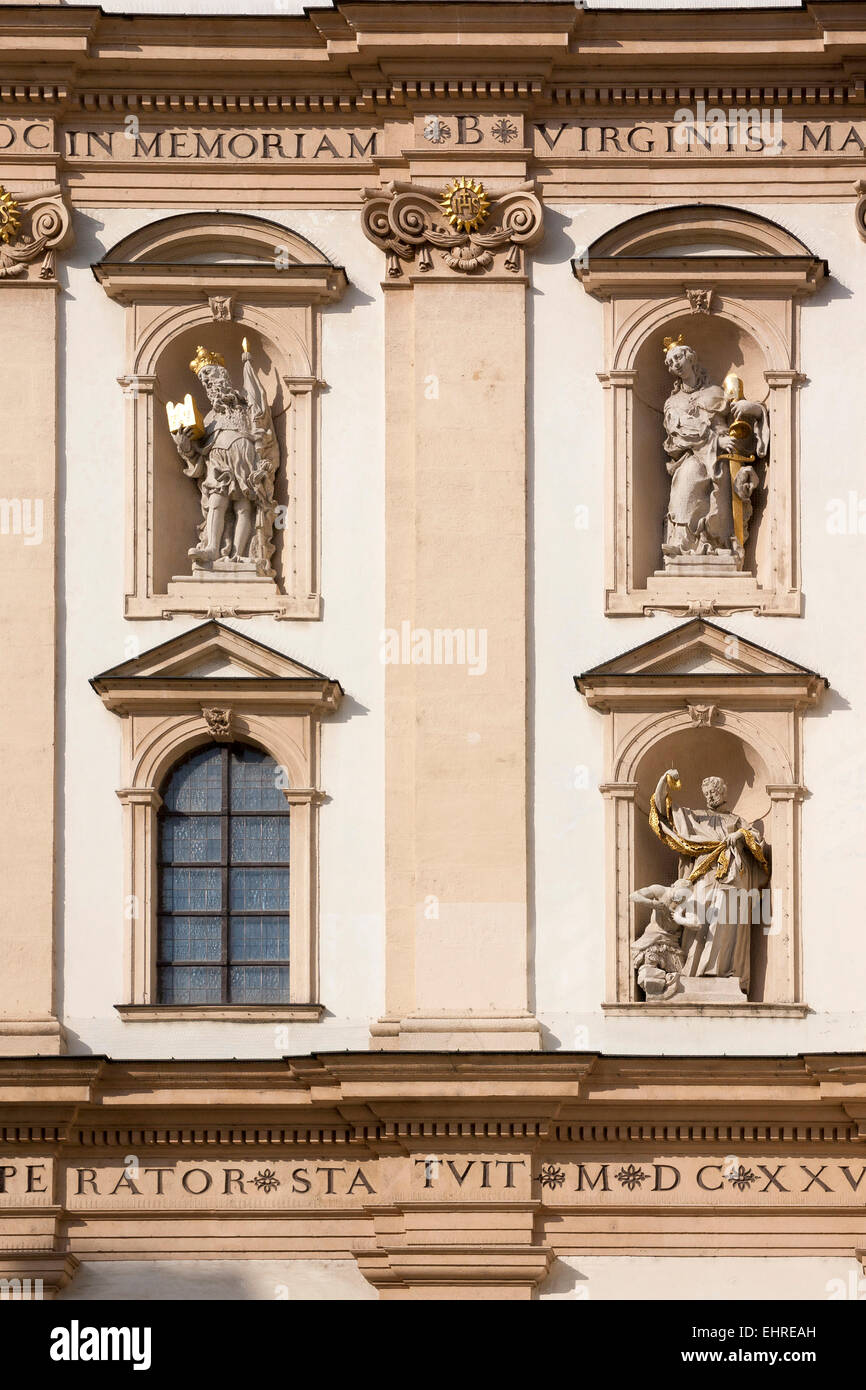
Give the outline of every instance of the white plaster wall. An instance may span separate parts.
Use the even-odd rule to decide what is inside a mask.
[[[600,1008],[604,987],[602,721],[572,686],[574,674],[677,624],[671,618],[611,619],[603,617],[603,474],[602,309],[571,276],[569,257],[605,230],[647,207],[623,205],[551,208],[546,241],[530,260],[530,523],[534,537],[530,649],[534,887],[535,1005],[551,1047],[627,1052],[776,1053],[863,1047],[862,977],[866,948],[856,897],[864,860],[864,756],[855,726],[866,690],[866,661],[853,616],[866,552],[866,535],[832,536],[826,526],[828,501],[860,492],[866,399],[862,386],[864,254],[849,205],[757,204],[753,210],[781,222],[830,263],[830,283],[803,308],[801,363],[810,380],[801,393],[802,549],[804,619],[731,617],[723,625],[829,676],[832,688],[805,727],[805,780],[812,796],[803,806],[803,921],[805,996],[814,1012],[803,1020],[605,1019]],[[384,560],[383,324],[380,253],[363,238],[356,213],[314,212],[277,215],[346,267],[352,287],[341,304],[323,314],[323,371],[331,389],[323,398],[323,622],[245,621],[236,627],[341,680],[349,697],[340,715],[323,723],[323,784],[331,798],[321,811],[321,996],[330,1013],[319,1025],[289,1025],[288,1043],[267,1024],[122,1024],[112,1008],[122,996],[122,866],[119,720],[107,712],[87,684],[91,676],[131,655],[195,625],[193,620],[130,622],[123,620],[123,404],[116,378],[123,362],[123,313],[96,284],[89,267],[129,230],[166,213],[113,210],[76,212],[76,240],[63,299],[64,529],[60,674],[65,726],[61,856],[63,1013],[72,1049],[121,1056],[225,1056],[368,1047],[368,1022],[382,1013],[383,891],[383,669],[379,660]],[[590,529],[575,530],[575,507],[589,507]],[[587,768],[586,788],[574,785],[579,767]]]
[[[236,1301],[240,1300],[279,1301],[378,1301],[377,1291],[365,1280],[354,1260],[183,1260],[83,1261],[73,1280],[56,1297],[65,1301]]]
[[[59,953],[63,1014],[71,1052],[103,1052],[120,1057],[268,1056],[314,1050],[366,1049],[370,1021],[383,1010],[383,668],[378,657],[384,595],[383,338],[380,252],[363,238],[357,214],[345,212],[260,213],[307,236],[334,262],[345,266],[351,286],[340,303],[323,311],[323,375],[330,388],[322,397],[322,577],[325,616],[321,622],[250,619],[227,624],[340,681],[347,695],[338,714],[322,721],[322,785],[331,799],[320,810],[320,996],[329,1011],[319,1024],[292,1024],[279,1035],[271,1024],[195,1023],[121,1023],[112,1006],[123,1001],[122,810],[114,792],[121,784],[121,721],[105,709],[88,684],[92,676],[197,624],[203,620],[128,621],[123,618],[124,425],[122,392],[116,380],[124,365],[124,310],[109,300],[89,270],[122,236],[167,212],[112,210],[75,213],[75,250],[65,259],[69,291],[61,297],[62,335],[62,510],[65,547],[60,563],[62,625],[59,651],[65,779],[61,788],[60,900],[63,906]]]
[[[687,1300],[761,1301],[768,1300],[801,1301],[836,1301],[866,1297],[861,1268],[857,1259],[813,1257],[728,1257],[570,1256],[557,1259],[538,1293],[539,1300],[643,1300],[656,1301]],[[746,1314],[730,1325],[739,1327],[742,1322],[760,1328],[765,1325],[759,1313]],[[779,1350],[808,1349],[811,1343],[806,1339],[795,1342],[778,1341]],[[808,1324],[808,1314],[783,1318],[786,1325]]]
[[[734,615],[720,624],[829,677],[831,688],[805,723],[804,780],[811,794],[802,807],[804,997],[814,1012],[799,1020],[604,1018],[599,1006],[604,994],[603,800],[596,787],[603,778],[603,716],[590,710],[573,685],[573,675],[680,624],[669,616],[607,619],[603,614],[604,407],[597,371],[602,370],[602,306],[573,278],[568,260],[604,231],[647,208],[647,204],[552,208],[547,235],[532,259],[531,359],[534,630],[531,635],[531,703],[535,743],[533,820],[537,1013],[547,1030],[548,1045],[620,1053],[781,1053],[862,1049],[864,1036],[863,981],[866,958],[861,894],[866,848],[865,753],[862,732],[866,691],[866,650],[859,634],[866,534],[834,535],[827,531],[827,503],[852,491],[866,499],[862,452],[866,429],[864,297],[866,293],[866,248],[855,232],[853,204],[759,204],[751,209],[782,224],[829,262],[830,282],[802,308],[801,365],[809,380],[801,393],[801,518],[804,618],[794,619]],[[589,530],[575,530],[575,507],[589,507]],[[587,768],[586,788],[574,785],[579,767]]]

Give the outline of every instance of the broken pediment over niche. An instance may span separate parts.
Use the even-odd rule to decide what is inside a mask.
[[[600,788],[606,804],[605,847],[608,890],[605,925],[607,944],[606,1009],[622,1012],[647,1009],[679,1015],[730,1016],[737,1013],[795,1017],[807,1011],[802,996],[802,933],[799,898],[801,819],[804,714],[819,702],[828,681],[810,669],[704,619],[694,619],[575,676],[576,689],[607,722],[605,779]],[[715,950],[713,940],[701,942],[696,928],[676,943],[657,933],[668,890],[682,892],[684,880],[704,912],[708,891],[735,905],[731,911],[755,915],[723,924],[730,937],[730,957],[720,978],[703,969]],[[684,826],[710,827],[692,835],[696,858],[690,859]],[[716,925],[697,913],[685,913],[712,935]],[[724,841],[741,827],[734,855]]]
[[[798,475],[798,391],[805,381],[798,358],[800,305],[821,288],[828,268],[796,235],[768,219],[732,206],[698,205],[654,210],[623,222],[598,238],[572,267],[584,289],[604,303],[604,366],[598,376],[606,392],[606,612],[611,616],[659,612],[721,614],[744,610],[773,615],[800,616],[801,586],[796,487]]]
[[[127,572],[125,616],[156,619],[181,614],[238,617],[270,612],[276,617],[320,617],[320,468],[321,312],[342,296],[347,284],[346,273],[299,233],[263,218],[231,213],[192,213],[160,219],[136,230],[114,246],[92,271],[110,298],[123,307],[127,322],[125,367],[119,381],[127,401]]]

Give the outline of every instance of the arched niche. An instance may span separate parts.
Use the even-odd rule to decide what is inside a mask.
[[[573,270],[585,289],[604,303],[603,369],[598,375],[606,394],[606,555],[605,612],[611,616],[664,612],[722,614],[745,609],[774,615],[800,616],[801,587],[796,488],[798,471],[797,391],[804,380],[798,358],[800,304],[819,288],[827,266],[783,226],[736,207],[700,205],[653,210],[620,224],[597,239]],[[719,385],[732,367],[743,380],[746,396],[766,403],[771,421],[770,465],[764,469],[742,572],[716,577],[664,573],[660,542],[670,483],[664,464],[662,410],[671,385],[662,357],[663,337],[682,334]]]
[[[826,682],[813,672],[705,620],[696,618],[585,672],[575,680],[578,690],[607,723],[605,779],[601,787],[605,805],[606,950],[606,1010],[619,1013],[651,1011],[680,1017],[742,1014],[781,1017],[800,1016],[807,1011],[802,999],[799,885],[804,711],[818,701]],[[680,805],[703,808],[702,779],[720,775],[728,787],[727,809],[760,828],[772,855],[771,896],[760,904],[769,921],[751,927],[752,972],[748,1002],[720,1006],[669,1003],[648,1005],[641,999],[630,957],[639,922],[645,926],[649,911],[632,903],[629,894],[648,885],[673,883],[677,870],[676,857],[653,833],[648,824],[650,799],[663,773],[676,767],[683,785],[673,796]]]
[[[320,614],[319,419],[321,308],[339,299],[347,285],[345,273],[303,236],[266,219],[238,214],[194,213],[160,219],[134,231],[120,242],[92,270],[106,292],[127,314],[127,365],[120,382],[127,398],[127,618],[165,617],[178,613],[241,617],[259,612],[281,617],[317,618]],[[241,344],[245,337],[271,408],[281,456],[275,479],[274,580],[235,576],[230,582],[192,577],[188,551],[196,542],[201,509],[199,486],[185,475],[167,426],[165,404],[192,395],[205,415],[208,402],[189,365],[199,343],[222,354],[236,384],[241,383]]]

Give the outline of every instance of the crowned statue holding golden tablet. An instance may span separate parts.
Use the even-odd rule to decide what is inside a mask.
[[[211,408],[203,420],[189,393],[181,404],[167,406],[169,430],[185,466],[185,475],[200,481],[202,517],[198,543],[188,551],[196,571],[273,576],[274,479],[279,462],[279,449],[270,408],[244,338],[242,345],[243,389],[234,387],[222,355],[199,345],[190,366],[206,392]]]

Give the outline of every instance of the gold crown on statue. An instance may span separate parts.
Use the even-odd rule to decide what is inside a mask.
[[[195,356],[189,363],[190,369],[198,376],[204,367],[215,366],[225,367],[225,358],[219,353],[198,345]]]
[[[664,337],[663,342],[663,354],[665,357],[672,347],[687,346],[684,342],[683,335],[680,333],[676,339],[669,336]]]

